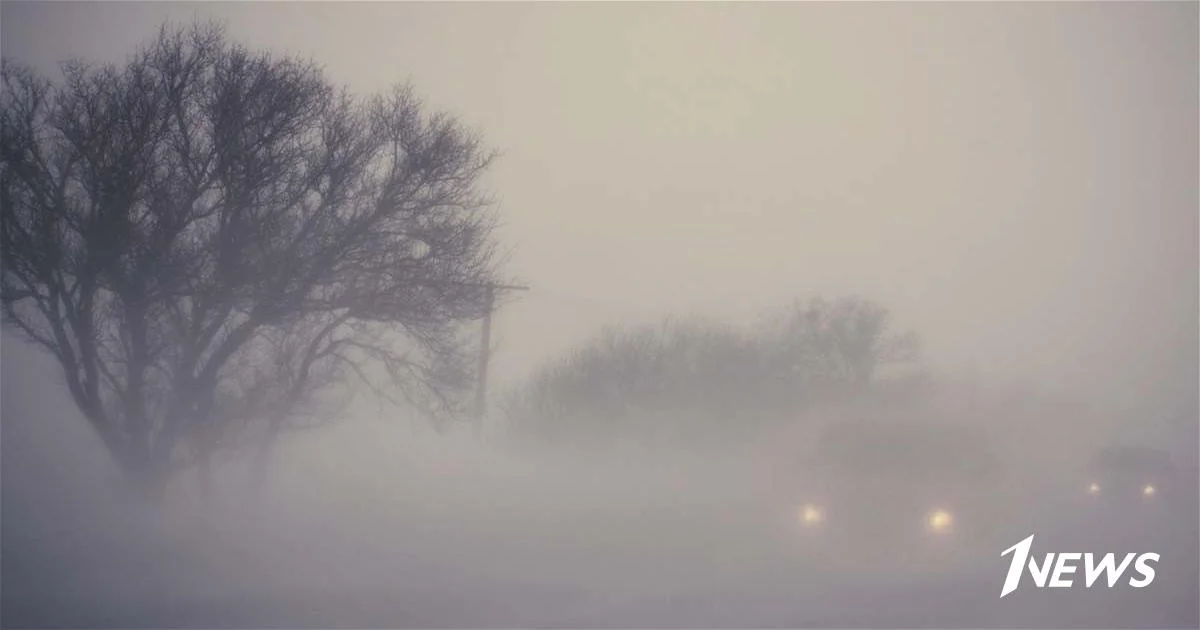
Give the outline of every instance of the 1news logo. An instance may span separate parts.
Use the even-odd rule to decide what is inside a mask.
[[[1071,588],[1074,583],[1071,576],[1077,572],[1079,560],[1083,560],[1084,585],[1090,589],[1102,574],[1106,577],[1106,587],[1114,587],[1132,563],[1135,574],[1128,578],[1128,585],[1135,588],[1142,588],[1149,585],[1155,578],[1155,570],[1152,565],[1158,563],[1161,556],[1157,553],[1127,553],[1118,565],[1115,554],[1111,552],[1104,554],[1096,561],[1097,553],[1047,553],[1040,564],[1030,555],[1034,534],[1026,538],[1001,553],[1001,557],[1013,554],[1001,593],[1001,599],[1016,590],[1027,568],[1036,588]]]

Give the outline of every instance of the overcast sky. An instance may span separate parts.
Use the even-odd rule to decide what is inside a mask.
[[[513,251],[508,274],[534,287],[499,313],[494,378],[503,387],[608,323],[696,313],[748,320],[754,313],[812,293],[860,293],[888,305],[899,323],[923,334],[930,363],[1133,396],[1196,386],[1198,306],[1198,3],[509,4],[218,3],[5,3],[0,11],[3,55],[50,71],[65,57],[119,62],[165,19],[219,18],[246,45],[318,59],[334,81],[368,93],[409,77],[432,104],[459,114],[505,154],[487,180],[500,202],[503,246]]]

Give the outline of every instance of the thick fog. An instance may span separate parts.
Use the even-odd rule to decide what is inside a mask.
[[[504,272],[531,290],[503,295],[492,322],[490,389],[481,437],[466,424],[439,430],[417,411],[359,390],[336,422],[283,436],[260,487],[250,481],[255,449],[230,449],[216,461],[210,486],[195,469],[174,477],[162,505],[147,505],[132,492],[67,393],[57,362],[8,328],[3,336],[3,623],[4,627],[1193,627],[1200,625],[1197,480],[1200,379],[1200,123],[1200,51],[1195,3],[799,3],[793,4],[3,3],[0,52],[52,76],[65,58],[121,63],[165,21],[218,20],[248,48],[315,59],[333,82],[367,94],[407,78],[432,106],[453,111],[503,153],[485,179],[495,197]],[[598,439],[585,418],[541,434],[523,422],[517,393],[608,331],[691,317],[720,322],[747,339],[768,330],[765,316],[799,300],[859,295],[888,309],[890,330],[919,336],[920,356],[875,378],[911,393],[848,395],[764,418],[720,392],[739,392],[737,369],[698,388],[742,430],[688,428],[688,389],[665,412],[630,409]],[[1050,552],[1159,552],[1157,578],[1147,587],[1034,589],[998,598],[1010,560],[1000,553],[1032,533],[1037,556]],[[1175,476],[1132,504],[1098,518],[1086,495],[1098,453],[1113,446],[1146,448],[1170,456]],[[985,523],[973,545],[905,543],[902,519],[933,524],[942,508],[964,524]],[[890,440],[827,431],[865,417],[903,428]],[[840,511],[864,510],[864,533],[838,532]],[[902,459],[890,444],[920,442]]]

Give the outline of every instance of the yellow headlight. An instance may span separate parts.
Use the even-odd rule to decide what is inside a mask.
[[[1101,489],[1099,484],[1094,482],[1089,485],[1087,490],[1088,494],[1093,495],[1098,495]]]
[[[800,509],[798,513],[798,517],[801,524],[805,526],[814,526],[818,525],[824,521],[824,511],[816,505],[810,504],[805,504]]]
[[[1143,487],[1142,491],[1143,497],[1153,497],[1156,493],[1156,488],[1152,484],[1148,484]]]
[[[934,509],[927,517],[927,525],[930,531],[937,533],[942,533],[950,531],[952,529],[954,521],[952,514],[946,510],[942,509]]]

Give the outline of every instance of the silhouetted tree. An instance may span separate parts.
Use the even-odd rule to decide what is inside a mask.
[[[820,394],[824,396],[854,395],[869,387],[881,367],[914,361],[919,353],[919,341],[914,332],[896,333],[890,329],[890,313],[884,306],[859,297],[851,296],[832,301],[818,298],[798,302],[766,319],[760,339],[761,351],[777,386],[774,396],[786,405],[795,404],[797,396]]]
[[[813,405],[871,393],[877,370],[884,365],[913,361],[918,354],[915,334],[891,332],[886,308],[860,298],[846,298],[831,302],[819,299],[799,302],[770,317],[748,334],[711,321],[667,322],[661,325],[609,330],[590,343],[539,372],[509,397],[508,412],[518,434],[540,438],[605,442],[613,439],[664,436],[682,442],[748,436],[775,423],[786,421]]]
[[[51,352],[61,365],[72,398],[129,478],[156,493],[173,470],[202,458],[226,441],[273,433],[291,419],[311,414],[318,399],[351,374],[380,385],[378,374],[437,411],[454,411],[465,371],[454,332],[459,321],[480,315],[484,304],[478,284],[493,279],[492,221],[476,182],[493,157],[453,116],[429,112],[407,86],[370,98],[358,98],[333,87],[314,63],[252,52],[227,40],[218,26],[166,28],[122,66],[64,65],[64,79],[56,83],[5,60],[0,108],[0,218],[3,276],[0,294],[5,322]]]

